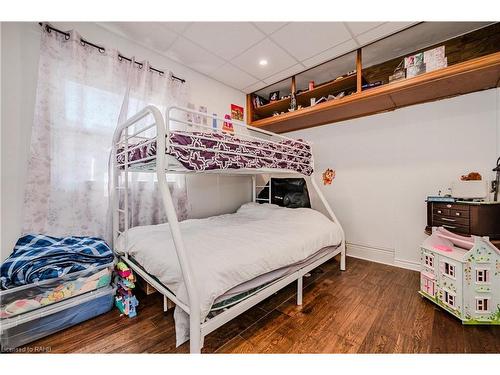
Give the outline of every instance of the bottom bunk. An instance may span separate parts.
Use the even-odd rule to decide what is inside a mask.
[[[294,266],[268,273],[248,282],[242,284],[236,287],[232,290],[217,298],[201,325],[201,330],[202,338],[221,326],[262,301],[291,283],[297,280],[297,304],[302,305],[302,278],[313,270],[342,252],[341,246],[323,248],[314,256]],[[175,294],[164,285],[155,277],[147,272],[132,258],[125,257],[123,260],[138,274],[158,291],[164,295],[164,298],[176,298]],[[187,321],[183,319],[181,323],[176,320],[176,333],[179,324],[184,325]],[[167,311],[167,305],[165,302],[163,310]],[[178,341],[178,345],[186,340]],[[236,290],[243,290],[237,293]],[[257,285],[260,281],[262,284]]]
[[[343,251],[341,227],[319,212],[308,208],[289,209],[269,204],[248,203],[243,205],[236,213],[217,216],[204,219],[192,219],[180,223],[180,228],[195,278],[195,285],[200,301],[201,333],[205,335],[296,279],[300,281],[305,273]],[[178,346],[189,338],[189,300],[172,237],[168,224],[132,228],[118,238],[115,249],[125,254],[125,261],[138,273],[162,293],[177,303],[174,315],[176,327],[177,342]],[[233,307],[219,305],[225,301]]]

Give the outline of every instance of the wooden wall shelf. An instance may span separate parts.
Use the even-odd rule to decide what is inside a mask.
[[[350,89],[356,90],[356,86],[357,78],[355,73],[353,75],[337,79],[323,84],[316,87],[312,90],[302,92],[296,95],[297,104],[304,106],[302,107],[310,106],[310,102],[311,98],[319,99],[324,96],[326,97],[330,94]],[[267,119],[272,116],[275,111],[280,113],[283,112],[287,113],[290,106],[290,97],[285,99],[277,100],[253,109],[253,114],[260,118]]]
[[[363,91],[359,91],[349,96],[337,100],[333,100],[277,116],[265,118],[248,123],[253,126],[259,127],[279,133],[287,132],[346,120],[392,110],[406,106],[428,102],[500,86],[500,51],[488,55],[452,65],[445,68],[393,83]],[[305,92],[297,96],[307,97]],[[353,76],[355,81],[357,76]]]
[[[285,98],[287,99],[282,99],[274,101],[256,108],[252,111],[259,117],[269,117],[276,111],[280,113],[283,112],[281,111],[286,112],[290,106],[290,98]]]

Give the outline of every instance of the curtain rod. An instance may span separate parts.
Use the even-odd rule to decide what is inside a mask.
[[[45,27],[47,32],[50,33],[52,30],[60,34],[64,35],[65,39],[68,40],[70,39],[70,34],[68,33],[53,27],[53,26],[46,24]],[[93,47],[97,49],[101,53],[105,53],[105,48],[90,42],[80,37],[80,43],[83,45],[88,45]],[[151,67],[149,69],[156,72],[160,75],[164,75],[165,73],[164,71]],[[125,60],[130,62],[133,60],[120,54],[117,55],[120,60]],[[185,83],[185,79],[176,76],[172,74],[171,78],[179,81]],[[133,62],[141,68],[143,67],[143,63],[135,61]],[[43,26],[43,23],[39,22],[39,26]]]

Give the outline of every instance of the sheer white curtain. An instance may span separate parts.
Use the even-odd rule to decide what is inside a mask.
[[[118,121],[126,118],[147,104],[157,105],[163,112],[168,105],[185,103],[187,89],[182,83],[170,79],[169,74],[161,75],[150,71],[148,62],[143,62],[142,69],[138,65],[118,58],[118,51],[108,48],[104,51],[80,43],[80,35],[74,31],[70,32],[70,38],[55,32],[48,32],[44,29],[42,33],[36,104],[32,135],[24,211],[23,233],[42,233],[56,236],[69,235],[88,235],[108,238],[106,228],[108,203],[107,180],[108,157],[113,133]],[[134,177],[134,186],[131,204],[133,208],[132,219],[134,225],[159,223],[166,220],[161,200],[153,175],[142,174]],[[186,217],[186,189],[183,177],[175,177],[170,181],[180,220]]]

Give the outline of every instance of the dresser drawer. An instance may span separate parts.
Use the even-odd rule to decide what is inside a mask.
[[[469,218],[469,210],[462,210],[450,209],[450,213],[448,214],[450,217],[459,218]]]
[[[454,216],[448,215],[449,216],[441,215],[433,215],[433,222],[438,222],[453,225],[469,226],[469,218],[467,217]]]
[[[433,206],[434,209],[438,209],[438,210],[442,209],[446,209],[456,211],[465,212],[463,211],[469,212],[469,205],[457,203],[434,203]]]
[[[449,230],[450,231],[458,233],[467,234],[471,231],[469,225],[462,225],[454,223],[443,221],[434,220],[433,225],[434,226],[441,226]]]
[[[433,210],[433,214],[436,215],[442,215],[449,216],[451,212],[451,209],[447,208],[440,208],[434,207]]]

